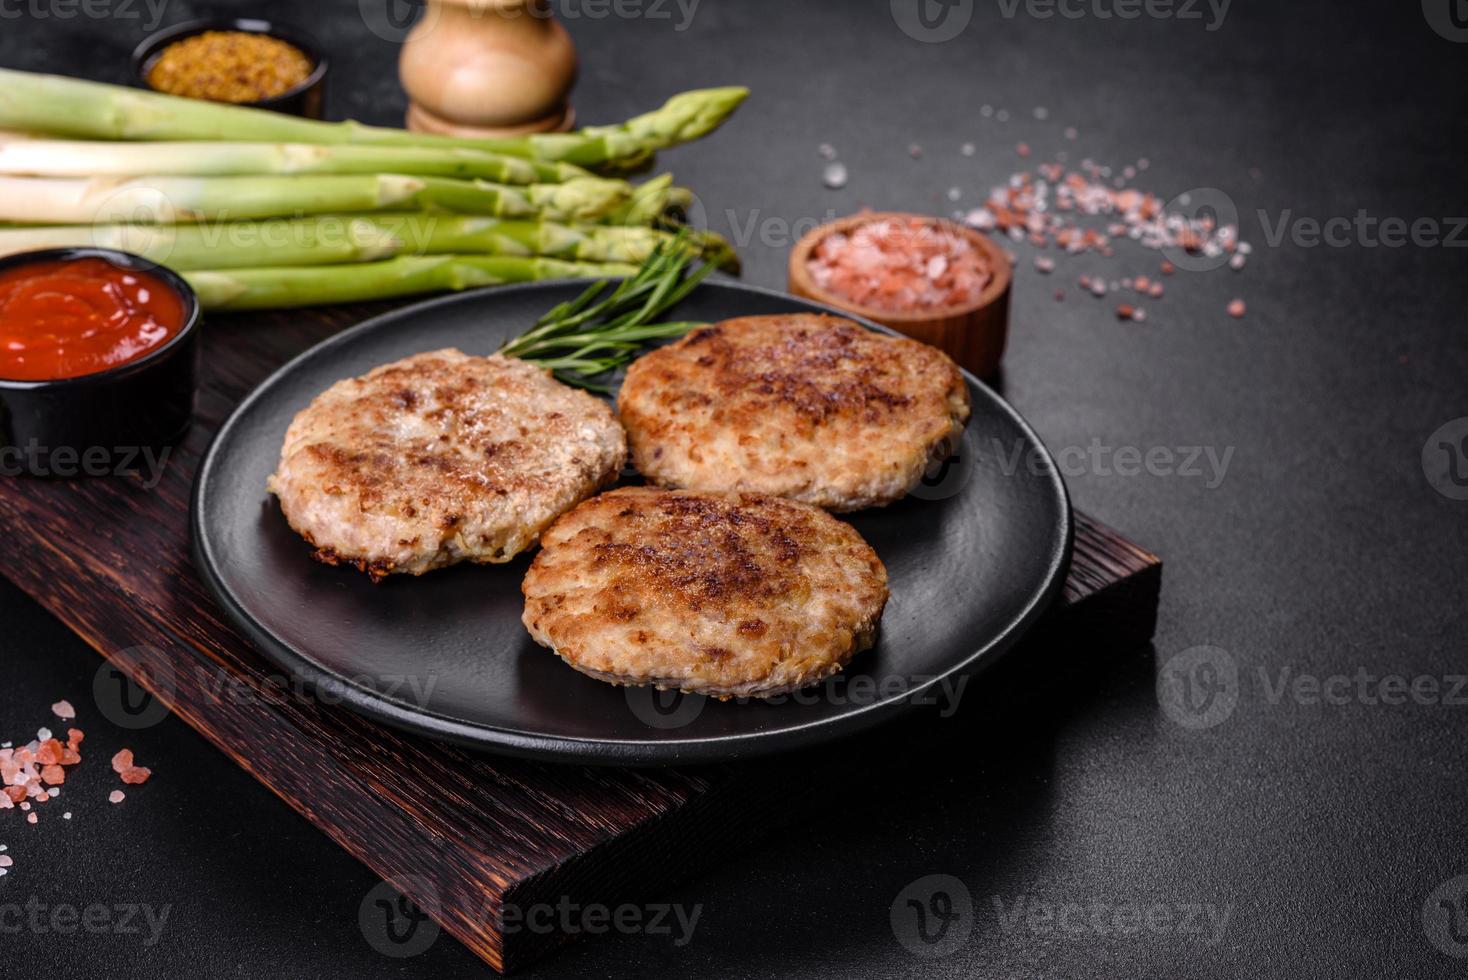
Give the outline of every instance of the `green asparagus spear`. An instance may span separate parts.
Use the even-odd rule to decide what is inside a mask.
[[[263,267],[314,266],[375,261],[402,255],[466,254],[512,256],[543,256],[583,262],[641,263],[660,245],[675,238],[673,233],[645,227],[609,227],[500,219],[437,213],[401,213],[327,215],[304,218],[183,225],[77,225],[0,229],[0,256],[43,248],[102,247],[132,252],[177,270],[216,270]],[[728,245],[720,240],[703,245],[706,259],[732,272],[739,266]]]
[[[294,143],[226,143],[168,142],[144,143],[0,139],[0,174],[19,176],[74,177],[214,176],[390,173],[461,178],[480,178],[507,184],[558,183],[591,175],[588,171],[567,163],[538,161],[479,150],[452,147],[321,145]]]
[[[337,266],[190,271],[183,273],[206,310],[248,310],[368,301],[425,293],[562,278],[628,276],[638,271],[634,265],[577,263],[545,258],[448,255],[399,257],[379,262]]]
[[[502,139],[458,139],[369,126],[353,121],[327,123],[262,110],[189,99],[77,79],[0,69],[0,130],[100,140],[189,140],[462,147],[545,161],[562,161],[594,169],[605,167],[621,168],[642,162],[655,151],[704,136],[723,122],[747,96],[747,89],[736,87],[697,90],[677,95],[661,108],[618,125],[590,127],[574,133],[529,135]]]
[[[0,220],[34,224],[135,223],[186,223],[210,220],[244,220],[349,211],[417,210],[427,208],[511,218],[544,218],[552,220],[590,220],[610,212],[629,196],[625,182],[591,177],[555,184],[510,185],[380,173],[376,175],[200,177],[150,177],[126,179],[97,179],[0,177]]]

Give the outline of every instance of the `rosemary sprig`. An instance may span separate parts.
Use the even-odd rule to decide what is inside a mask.
[[[505,345],[499,352],[549,367],[562,382],[610,395],[610,387],[594,380],[631,361],[649,340],[676,337],[704,324],[693,322],[655,322],[662,314],[682,300],[714,270],[714,265],[704,264],[690,272],[689,267],[700,252],[686,231],[656,248],[636,274],[613,286],[611,281],[596,282],[575,299],[558,305],[540,318],[530,330]]]

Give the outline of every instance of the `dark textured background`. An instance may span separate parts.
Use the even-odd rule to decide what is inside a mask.
[[[1466,967],[1431,946],[1422,927],[1423,902],[1441,882],[1468,871],[1464,746],[1468,706],[1273,703],[1259,674],[1447,676],[1463,670],[1468,505],[1436,493],[1422,472],[1422,446],[1441,424],[1468,414],[1463,253],[1446,247],[1269,247],[1256,216],[1448,218],[1468,213],[1463,172],[1466,47],[1434,34],[1417,4],[1235,1],[1218,31],[1201,20],[1006,17],[998,1],[978,3],[968,30],[950,43],[919,43],[898,31],[886,1],[702,0],[686,32],[672,20],[589,16],[599,7],[560,2],[584,63],[576,100],[585,122],[615,121],[687,86],[746,82],[755,96],[716,138],[663,156],[663,164],[698,190],[716,228],[755,220],[764,231],[742,247],[751,283],[783,286],[784,224],[872,206],[944,210],[949,186],[970,206],[1017,167],[1016,141],[1117,165],[1149,157],[1143,185],[1168,196],[1193,187],[1219,187],[1236,200],[1255,251],[1245,271],[1174,276],[1146,324],[1122,323],[1074,286],[1078,271],[1152,272],[1157,257],[1124,246],[1115,260],[1068,260],[1050,280],[1036,275],[1022,246],[1004,391],[1055,450],[1090,445],[1234,449],[1222,485],[1179,476],[1071,475],[1076,503],[1162,554],[1168,563],[1156,649],[1125,660],[1084,698],[1046,699],[969,750],[872,768],[816,818],[669,897],[704,908],[692,943],[634,934],[580,944],[533,971],[536,976],[622,976],[676,971],[718,976],[1458,976]],[[145,949],[139,937],[0,933],[0,974],[48,976],[481,976],[488,971],[447,938],[412,960],[388,960],[363,941],[356,913],[375,878],[176,721],[130,736],[90,715],[86,727],[97,752],[128,743],[159,775],[116,809],[78,779],[37,828],[0,813],[0,837],[17,863],[0,883],[0,903],[171,905],[160,941]],[[88,712],[96,656],[18,592],[1,585],[0,738],[27,738],[61,696]],[[401,117],[394,44],[370,33],[356,3],[174,3],[165,24],[216,11],[293,16],[322,37],[336,61],[330,111],[390,124]],[[0,5],[0,64],[121,81],[146,19],[16,16],[19,3]],[[1232,907],[1223,938],[1003,930],[995,907],[1023,897],[1050,902]],[[893,937],[888,907],[907,884],[932,873],[958,877],[973,896],[972,936],[951,956],[920,961]],[[1168,720],[1153,689],[1160,663],[1198,644],[1224,648],[1240,672],[1238,707],[1220,725],[1195,731]],[[823,189],[818,143],[835,144],[853,176],[843,192]],[[1243,321],[1222,314],[1235,294],[1250,304]],[[1007,124],[980,117],[984,103],[1009,110]]]

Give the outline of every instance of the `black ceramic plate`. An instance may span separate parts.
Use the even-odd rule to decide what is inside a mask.
[[[196,564],[220,602],[270,659],[323,693],[383,722],[458,743],[517,755],[606,764],[664,764],[724,760],[798,747],[834,738],[892,717],[905,706],[950,698],[959,679],[991,664],[1031,625],[1057,593],[1070,557],[1071,519],[1066,490],[1049,455],[1023,420],[988,388],[969,378],[974,412],[959,452],[944,472],[897,505],[847,517],[884,560],[892,589],[878,644],[825,686],[771,703],[710,700],[615,687],[582,676],[530,640],[521,624],[521,582],[530,556],[497,566],[459,566],[418,578],[392,577],[377,587],[357,571],[317,564],[264,489],[292,416],[335,381],[421,351],[454,345],[471,354],[488,354],[585,284],[553,283],[457,295],[398,310],[335,336],[289,363],[246,398],[221,430],[200,466],[192,516]],[[707,320],[823,308],[778,294],[728,283],[708,282],[672,314],[681,319]]]

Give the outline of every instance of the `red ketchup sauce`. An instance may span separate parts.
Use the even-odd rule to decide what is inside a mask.
[[[0,378],[11,380],[56,380],[94,374],[135,361],[168,342],[185,326],[185,302],[162,280],[148,273],[122,268],[100,258],[91,257],[24,264],[0,272]]]

